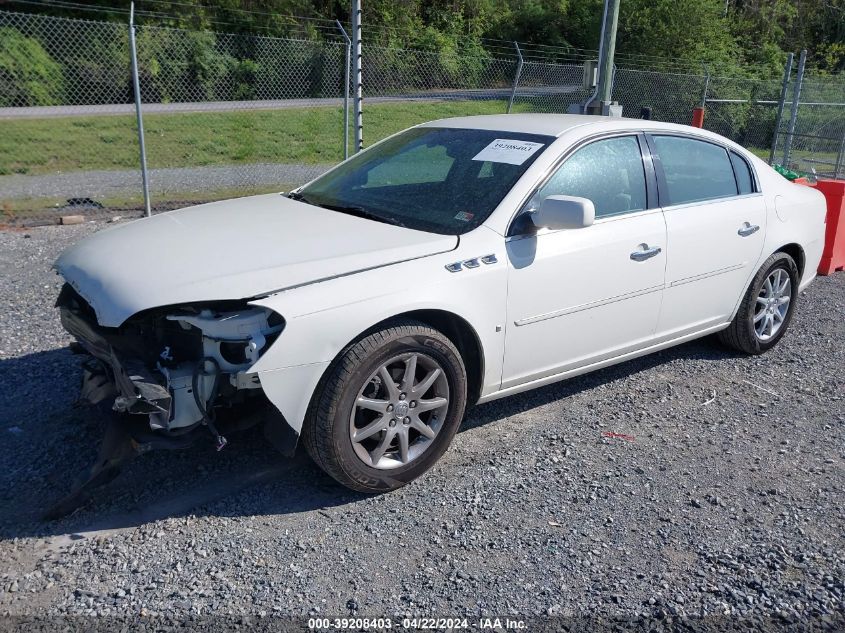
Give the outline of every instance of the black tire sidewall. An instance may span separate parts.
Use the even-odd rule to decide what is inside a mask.
[[[352,372],[351,376],[340,389],[339,399],[331,425],[333,457],[341,471],[359,487],[372,491],[387,491],[401,486],[416,478],[429,469],[446,451],[462,420],[466,404],[467,380],[462,361],[452,346],[437,337],[423,333],[403,335],[387,342],[374,353],[365,358]],[[450,398],[448,411],[442,427],[428,450],[421,456],[407,465],[392,469],[375,469],[363,463],[354,450],[349,432],[349,419],[359,391],[381,364],[398,355],[410,352],[414,352],[426,355],[436,361],[443,371],[448,381]]]
[[[746,313],[741,316],[748,331],[749,340],[753,341],[759,353],[765,352],[775,346],[786,333],[792,318],[798,296],[798,289],[800,281],[799,271],[793,259],[787,253],[776,253],[758,273],[750,288],[745,310]],[[791,284],[791,293],[789,307],[783,323],[775,336],[766,341],[761,341],[757,336],[754,323],[756,300],[766,279],[777,269],[783,269],[789,275]]]

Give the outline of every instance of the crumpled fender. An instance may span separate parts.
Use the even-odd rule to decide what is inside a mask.
[[[248,371],[259,375],[263,391],[296,432],[300,431],[312,396],[321,378],[333,359],[351,342],[371,327],[390,318],[416,310],[439,310],[454,314],[468,322],[474,330],[481,345],[484,370],[482,394],[498,390],[500,385],[505,327],[503,320],[506,311],[507,267],[503,237],[483,227],[462,237],[460,246],[454,251],[422,258],[284,291],[250,303],[274,310],[285,319],[286,325],[278,339]],[[497,262],[450,273],[446,268],[446,264],[491,254],[496,255]]]

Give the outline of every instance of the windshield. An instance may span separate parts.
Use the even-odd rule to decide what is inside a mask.
[[[408,130],[363,152],[290,196],[308,203],[419,230],[454,235],[465,233],[483,223],[534,160],[554,138],[546,136],[483,130],[422,127]]]

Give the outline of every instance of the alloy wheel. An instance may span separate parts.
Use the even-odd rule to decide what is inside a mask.
[[[430,447],[443,425],[449,407],[449,385],[443,368],[432,358],[419,352],[410,352],[393,357],[381,365],[365,382],[358,394],[350,418],[349,431],[353,447],[357,455],[366,465],[378,469],[391,469],[404,466],[419,458]]]
[[[781,268],[777,268],[768,275],[757,296],[754,317],[754,327],[757,338],[761,341],[767,341],[775,337],[782,327],[789,309],[791,298],[792,285],[790,276],[787,271]]]

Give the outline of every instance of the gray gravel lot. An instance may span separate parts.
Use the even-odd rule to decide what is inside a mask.
[[[210,442],[181,452],[144,454],[100,493],[97,502],[60,521],[43,524],[36,517],[94,457],[100,423],[88,410],[74,408],[80,359],[71,355],[52,305],[61,283],[49,268],[59,251],[103,224],[0,232],[0,452],[0,614],[159,615],[163,620],[206,615],[446,616],[513,615],[528,616],[731,616],[729,621],[774,626],[811,621],[825,630],[843,630],[845,570],[845,388],[845,273],[817,280],[801,298],[789,334],[765,357],[747,358],[724,351],[707,339],[471,410],[453,446],[433,472],[398,492],[370,498],[341,489],[300,454],[291,460],[278,456],[258,432],[237,437],[218,455]]]
[[[333,165],[265,164],[251,164],[217,167],[170,168],[150,169],[149,174],[150,189],[153,203],[157,203],[156,196],[166,194],[206,194],[210,191],[250,187],[263,188],[307,182],[328,170]],[[35,175],[10,175],[0,176],[0,199],[37,198],[90,198],[94,200],[123,195],[142,195],[141,171],[136,170],[102,170]]]

